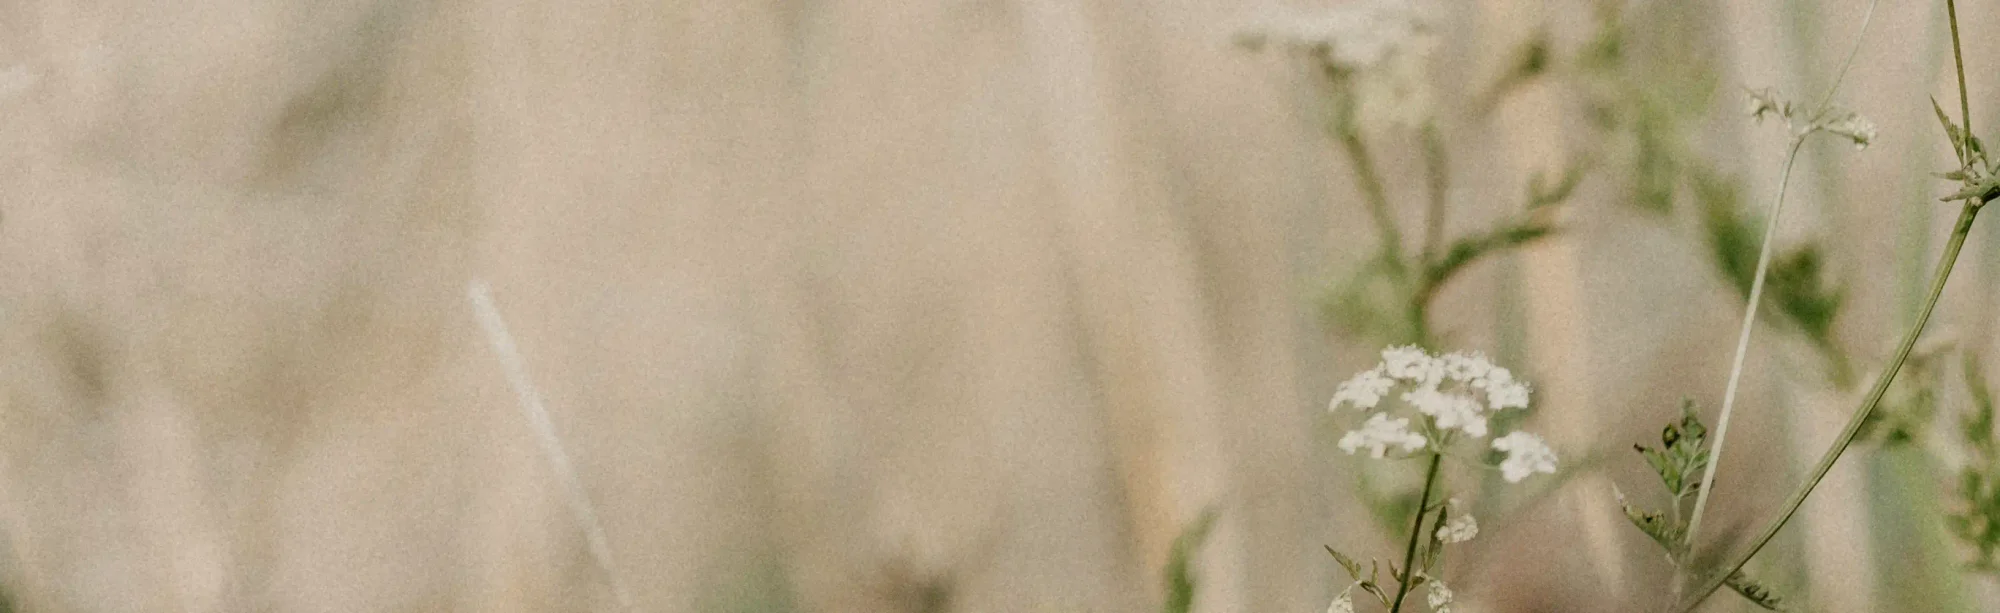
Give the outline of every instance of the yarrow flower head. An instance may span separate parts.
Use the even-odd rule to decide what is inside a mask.
[[[1430,576],[1425,584],[1428,588],[1427,597],[1427,603],[1434,613],[1450,613],[1455,594],[1440,580]]]
[[[1505,368],[1492,363],[1485,355],[1474,352],[1455,352],[1435,356],[1418,346],[1390,346],[1380,353],[1381,362],[1339,385],[1328,406],[1334,413],[1350,407],[1368,415],[1359,428],[1346,433],[1338,442],[1340,449],[1352,455],[1366,449],[1373,458],[1387,457],[1391,449],[1409,453],[1428,448],[1442,452],[1455,440],[1486,438],[1492,431],[1491,418],[1502,411],[1528,408],[1532,390]],[[1532,472],[1553,473],[1555,458],[1538,436],[1516,431],[1494,441],[1495,449],[1512,452],[1501,468],[1508,482],[1517,482]],[[1384,403],[1391,398],[1401,403]]]
[[[1517,431],[1493,440],[1491,445],[1492,449],[1508,453],[1506,459],[1501,463],[1500,468],[1504,479],[1511,483],[1516,483],[1535,473],[1543,473],[1554,474],[1557,457],[1541,438],[1533,434],[1521,431]]]
[[[1448,520],[1436,530],[1436,538],[1444,543],[1451,544],[1469,541],[1477,536],[1479,528],[1477,523],[1473,516],[1466,514]]]
[[[1404,452],[1413,452],[1423,448],[1427,442],[1424,436],[1408,431],[1409,418],[1389,418],[1386,414],[1376,413],[1369,418],[1360,429],[1348,432],[1337,444],[1341,449],[1350,454],[1364,448],[1369,450],[1371,457],[1378,459],[1384,457],[1389,447],[1401,447]]]
[[[1372,370],[1365,371],[1339,386],[1329,408],[1333,411],[1345,403],[1364,409],[1373,409],[1397,382],[1393,379],[1383,376],[1380,368]]]
[[[1343,93],[1353,95],[1363,122],[1416,126],[1428,116],[1432,95],[1428,80],[1428,63],[1440,44],[1433,17],[1417,3],[1406,0],[1357,0],[1329,10],[1273,16],[1240,29],[1233,37],[1235,45],[1254,52],[1272,49],[1308,58],[1332,81],[1332,85]]]

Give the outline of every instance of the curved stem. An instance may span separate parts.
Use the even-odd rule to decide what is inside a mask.
[[[1721,460],[1746,359],[1747,351],[1757,315],[1760,310],[1762,292],[1766,282],[1774,244],[1791,172],[1806,136],[1801,134],[1793,139],[1782,170],[1777,195],[1766,216],[1766,227],[1736,345],[1730,373],[1710,452],[1710,456],[1700,482],[1701,486],[1689,522],[1684,542],[1693,543],[1696,538],[1712,491],[1717,468]]]
[[[1414,576],[1414,564],[1419,543],[1426,541],[1423,528],[1426,511],[1430,504],[1430,498],[1439,479],[1442,454],[1432,452],[1423,490],[1420,498],[1407,547],[1396,597],[1390,609],[1390,613],[1398,613],[1411,587],[1411,580]]]
[[[1686,613],[1690,612],[1760,551],[1794,515],[1856,436],[1862,425],[1879,403],[1911,352],[1935,308],[1982,203],[1976,199],[1965,202],[1940,261],[1924,305],[1914,323],[1903,338],[1887,369],[1878,377],[1860,406],[1854,412],[1840,434],[1818,462],[1808,477],[1784,502],[1778,516],[1752,541],[1751,546],[1705,580],[1677,610]]]

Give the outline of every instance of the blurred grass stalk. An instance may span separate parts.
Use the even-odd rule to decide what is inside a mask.
[[[1544,405],[1558,410],[1539,414],[1555,446],[1572,449],[1592,449],[1604,426],[1593,411],[1588,330],[1589,313],[1584,299],[1580,245],[1575,239],[1559,238],[1520,252],[1520,266],[1506,274],[1521,274],[1523,291],[1514,293],[1526,318],[1525,349],[1539,378],[1538,391]],[[1556,175],[1571,164],[1562,139],[1565,129],[1560,92],[1544,84],[1529,83],[1498,109],[1505,147],[1512,150],[1512,176]],[[1594,472],[1568,487],[1564,507],[1585,535],[1581,542],[1589,542],[1588,571],[1596,574],[1596,583],[1611,590],[1610,601],[1623,601],[1628,575],[1621,548],[1623,524],[1607,478]],[[1535,0],[1484,0],[1480,4],[1489,39],[1501,50],[1497,58],[1551,20],[1549,4]]]
[[[604,574],[606,583],[620,611],[629,612],[634,610],[628,591],[613,560],[603,527],[563,445],[555,430],[541,397],[529,376],[515,342],[494,303],[490,287],[485,281],[476,279],[468,285],[468,298],[477,319],[519,402],[519,406],[554,474],[562,484],[565,499],[585,536],[589,553]]]

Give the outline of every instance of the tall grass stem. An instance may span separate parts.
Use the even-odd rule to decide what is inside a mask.
[[[633,611],[630,597],[612,556],[606,535],[591,502],[555,429],[542,399],[528,374],[514,340],[494,303],[489,284],[477,279],[468,284],[468,297],[476,317],[518,400],[519,407],[547,461],[563,488],[567,505],[583,531],[589,553],[604,574],[608,586],[621,612]]]

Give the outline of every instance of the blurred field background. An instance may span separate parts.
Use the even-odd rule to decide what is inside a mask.
[[[1358,462],[1331,446],[1344,426],[1324,414],[1333,385],[1372,363],[1380,342],[1338,335],[1323,314],[1326,290],[1375,246],[1351,174],[1322,132],[1307,74],[1228,44],[1243,23],[1318,3],[744,0],[131,2],[6,0],[0,11],[0,580],[14,611],[612,611],[609,593],[463,296],[473,278],[489,280],[596,508],[636,610],[671,612],[1110,612],[1158,610],[1170,542],[1207,508],[1218,520],[1196,560],[1196,611],[1319,611],[1343,584],[1321,544],[1388,559],[1400,544],[1356,500]],[[1660,594],[1669,567],[1618,512],[1610,490],[1652,491],[1631,444],[1653,438],[1684,397],[1719,404],[1741,300],[1711,263],[1693,207],[1630,207],[1638,159],[1627,142],[1590,149],[1577,86],[1552,78],[1524,83],[1488,110],[1476,103],[1538,32],[1560,58],[1590,41],[1602,2],[1487,0],[1435,5],[1441,44],[1430,80],[1453,162],[1452,234],[1519,209],[1526,178],[1586,150],[1606,152],[1566,209],[1561,235],[1478,266],[1446,290],[1433,322],[1454,346],[1498,355],[1537,385],[1534,427],[1550,435],[1569,471],[1547,491],[1496,492],[1482,510],[1483,531],[1447,574],[1472,612],[1621,610]],[[1950,221],[1929,172],[1951,166],[1926,96],[1955,101],[1942,2],[1883,3],[1838,100],[1882,125],[1874,147],[1810,143],[1795,179],[1780,240],[1821,239],[1848,305],[1835,327],[1864,372],[1878,364],[1909,317]],[[1771,87],[1815,101],[1852,45],[1866,1],[1637,0],[1623,4],[1628,59],[1688,123],[1688,148],[1746,185],[1743,202],[1760,210],[1774,190],[1785,134],[1744,117],[1742,87]],[[1948,427],[1898,448],[1858,447],[1758,568],[1779,589],[1822,611],[1975,611],[2000,606],[1994,578],[1957,572],[1963,555],[1938,524],[1955,453]],[[1852,402],[1806,381],[1796,337],[1760,331],[1712,525],[1761,523],[1842,421]],[[1937,319],[1964,348],[1992,354],[2000,232],[1983,220]],[[1995,119],[1998,9],[1963,2],[1974,127],[1990,135]],[[1421,220],[1421,152],[1408,132],[1372,134],[1407,233]],[[1709,610],[1746,610],[1726,593]]]

